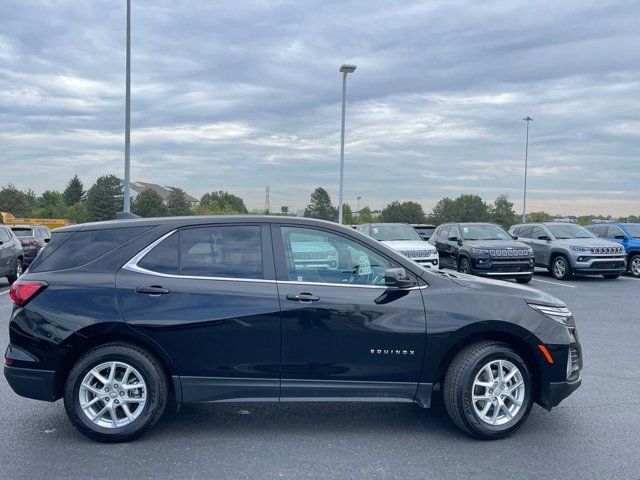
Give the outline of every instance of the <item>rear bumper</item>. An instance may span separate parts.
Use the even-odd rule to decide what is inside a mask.
[[[55,371],[16,367],[5,365],[4,370],[4,374],[7,381],[15,393],[21,396],[28,398],[53,402],[57,399],[55,393],[54,383]]]

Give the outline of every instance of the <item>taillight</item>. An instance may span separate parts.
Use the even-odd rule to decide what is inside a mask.
[[[39,292],[49,285],[43,281],[38,281],[18,280],[11,285],[10,292],[10,297],[16,306],[23,306]]]

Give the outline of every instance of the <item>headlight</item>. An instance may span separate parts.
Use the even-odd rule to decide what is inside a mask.
[[[569,248],[574,251],[583,252],[590,252],[590,248],[589,247],[579,246],[570,246]]]
[[[528,305],[535,310],[536,310],[545,316],[562,324],[566,326],[570,326],[571,321],[573,317],[572,313],[565,307],[553,307],[544,305],[532,304],[529,303]]]
[[[472,252],[475,254],[490,255],[490,251],[489,249],[477,248],[472,248]]]

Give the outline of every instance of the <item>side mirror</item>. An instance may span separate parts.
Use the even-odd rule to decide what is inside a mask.
[[[458,237],[456,236],[451,236],[447,239],[450,241],[456,242],[458,241]]]
[[[516,235],[511,234],[510,236],[515,240],[519,239],[518,238],[518,236]]]
[[[626,235],[620,234],[614,236],[615,239],[626,240],[628,239]]]
[[[387,287],[400,289],[405,288],[409,288],[415,286],[415,282],[411,279],[404,268],[390,268],[385,271],[385,284]]]
[[[538,238],[538,240],[543,240],[548,241],[551,239],[546,235],[539,235]]]

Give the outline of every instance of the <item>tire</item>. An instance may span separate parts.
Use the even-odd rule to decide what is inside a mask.
[[[11,285],[22,275],[23,271],[23,265],[22,260],[18,258],[15,265],[13,274],[8,276],[7,277],[9,284],[10,285]]]
[[[608,275],[604,275],[602,276],[606,279],[616,279],[621,275],[617,274],[606,274]]]
[[[464,432],[474,437],[482,439],[498,439],[503,438],[513,433],[523,425],[529,415],[533,402],[532,381],[530,372],[525,362],[514,350],[504,343],[492,341],[482,341],[465,347],[452,361],[446,373],[443,389],[443,395],[446,409],[453,422]],[[483,408],[487,405],[481,400],[474,402],[472,398],[473,393],[484,387],[473,386],[476,378],[486,374],[485,366],[493,363],[501,362],[505,365],[515,366],[519,373],[520,377],[514,376],[510,382],[515,378],[520,378],[524,389],[515,391],[521,401],[521,405],[514,412],[513,418],[509,419],[501,404],[494,424],[491,424],[480,416],[476,409]],[[493,402],[487,399],[491,404],[486,415],[493,416],[495,409]],[[509,400],[504,404],[508,409],[516,408],[516,404]],[[477,392],[487,394],[489,389],[485,388],[484,392]],[[498,402],[504,402],[501,394]]]
[[[169,388],[167,378],[159,362],[145,350],[131,344],[116,342],[103,345],[83,355],[75,364],[66,380],[64,392],[64,402],[67,415],[78,431],[89,438],[101,442],[112,443],[129,441],[139,436],[154,425],[161,417],[167,404]],[[110,368],[114,363],[117,367],[113,381],[101,385],[105,388],[96,388],[100,383],[92,373],[103,367],[105,381]],[[127,377],[129,384],[125,392],[125,381],[118,386],[119,376],[128,370],[124,367],[133,368]],[[106,413],[98,420],[101,424],[92,421],[88,415],[95,414],[97,410],[103,411],[106,407]],[[93,406],[81,408],[82,395],[94,396],[88,404],[95,403]],[[89,391],[83,382],[91,384],[86,378],[92,377],[93,387]],[[113,422],[112,411],[115,411],[115,426]],[[134,388],[133,385],[143,385],[143,388]],[[126,403],[128,415],[124,410]],[[109,404],[116,409],[110,410]],[[103,399],[111,401],[107,404]]]
[[[472,274],[471,270],[471,266],[469,261],[467,257],[463,256],[458,262],[458,269],[457,267],[458,272],[468,274]]]
[[[525,284],[529,283],[532,279],[532,275],[528,276],[522,277],[516,277],[516,281],[521,284]]]
[[[637,278],[640,278],[640,254],[635,253],[637,254],[632,255],[630,259],[629,260],[629,271],[631,275]]]
[[[553,276],[557,279],[562,280],[569,280],[573,275],[573,273],[570,262],[562,255],[558,255],[553,259],[551,267],[551,272]]]

